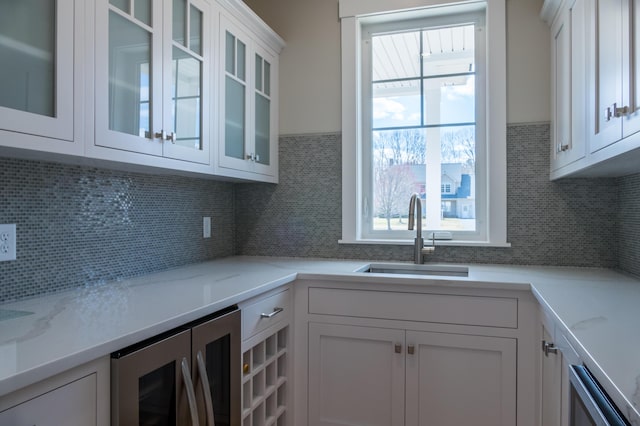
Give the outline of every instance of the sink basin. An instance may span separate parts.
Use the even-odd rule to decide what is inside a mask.
[[[368,273],[379,273],[392,274],[413,275],[445,276],[468,277],[469,270],[467,266],[447,265],[410,264],[393,264],[377,263],[375,264],[370,264],[368,268],[362,271]]]
[[[4,309],[0,309],[0,321],[16,318],[33,314],[33,312],[17,310]]]

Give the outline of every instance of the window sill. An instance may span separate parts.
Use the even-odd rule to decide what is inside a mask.
[[[436,246],[468,247],[487,247],[510,248],[511,244],[507,242],[473,241],[440,240],[439,240],[436,240]],[[403,240],[369,239],[342,239],[337,242],[341,244],[379,245],[389,245],[410,246],[414,244],[413,240]],[[425,245],[430,245],[430,241],[425,240]]]

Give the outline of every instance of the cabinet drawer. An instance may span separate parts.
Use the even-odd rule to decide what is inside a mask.
[[[289,315],[290,305],[290,293],[288,289],[281,292],[257,301],[242,308],[242,336],[243,340],[248,338],[269,327],[278,323],[284,318]]]
[[[44,426],[87,426],[96,424],[96,375],[92,374],[13,407],[0,413],[0,425],[29,426],[33,425]]]
[[[355,317],[374,318],[424,322],[482,326],[508,328],[518,328],[517,315],[518,303],[516,298],[414,293],[318,288],[309,288],[309,314],[335,315]]]

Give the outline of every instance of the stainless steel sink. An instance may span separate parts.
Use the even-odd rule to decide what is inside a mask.
[[[369,273],[380,273],[391,274],[412,275],[445,276],[468,277],[469,268],[465,266],[451,265],[408,264],[397,264],[376,263],[368,265],[370,266],[362,272]]]
[[[33,314],[33,312],[17,310],[4,309],[0,309],[0,321],[16,318]]]

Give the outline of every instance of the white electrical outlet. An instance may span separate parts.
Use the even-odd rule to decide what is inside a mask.
[[[16,260],[16,224],[0,224],[0,261],[7,261]]]
[[[211,238],[211,217],[203,217],[203,238]]]

